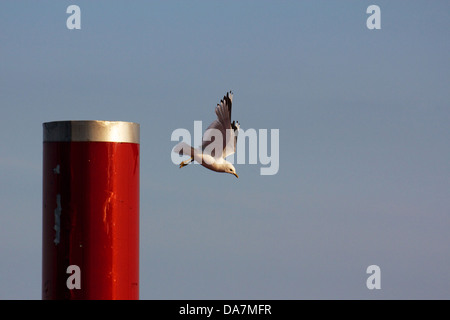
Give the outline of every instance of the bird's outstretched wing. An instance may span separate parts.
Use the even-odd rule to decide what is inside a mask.
[[[231,124],[231,115],[233,94],[230,90],[215,108],[217,119],[213,121],[205,131],[202,141],[202,151],[209,151],[214,158],[225,158],[234,153],[236,149],[237,135],[239,128],[239,124],[234,121]],[[221,141],[216,141],[216,137],[221,138]]]

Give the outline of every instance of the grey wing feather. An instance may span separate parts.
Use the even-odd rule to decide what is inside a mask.
[[[237,136],[237,132],[239,129],[239,124],[236,126],[235,122],[231,123],[231,117],[232,101],[233,95],[230,91],[221,101],[215,108],[215,112],[217,116],[217,119],[211,123],[209,127],[205,131],[203,137],[202,146],[202,150],[203,150],[212,143],[214,142],[213,135],[214,137],[214,130],[209,129],[214,129],[219,130],[222,136],[222,143],[218,151],[211,155],[217,158],[220,157],[226,158],[228,156],[234,153],[236,149]]]
[[[222,157],[223,150],[222,145],[223,142],[216,142],[221,144],[216,147],[212,145],[215,141],[215,137],[217,133],[216,130],[220,131],[222,137],[224,136],[223,131],[223,127],[221,123],[217,120],[214,120],[208,127],[205,131],[202,138],[202,149],[204,152],[207,147],[211,145],[211,147],[209,147],[214,149],[208,151],[211,151],[211,156],[216,157]]]

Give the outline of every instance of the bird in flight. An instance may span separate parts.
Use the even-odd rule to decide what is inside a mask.
[[[232,174],[238,178],[234,165],[224,159],[228,156],[235,153],[236,149],[237,137],[240,126],[237,121],[231,122],[231,115],[233,94],[230,90],[215,108],[217,119],[213,121],[205,131],[202,138],[202,144],[201,149],[194,148],[182,141],[174,147],[173,151],[181,155],[187,155],[191,158],[180,163],[180,168],[184,167],[195,160],[203,166],[211,170],[218,172],[223,172]]]

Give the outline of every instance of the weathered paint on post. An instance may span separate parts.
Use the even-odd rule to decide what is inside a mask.
[[[139,141],[139,123],[113,121],[59,121],[43,123],[43,220],[42,299],[139,299],[139,159],[140,148]],[[79,288],[68,285],[72,278],[79,282]],[[79,270],[79,274],[72,274],[70,270]],[[75,265],[80,268],[68,268]]]

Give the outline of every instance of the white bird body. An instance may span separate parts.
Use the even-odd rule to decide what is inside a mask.
[[[196,161],[205,167],[211,170],[219,172],[224,172],[225,167],[232,164],[226,160],[222,158],[216,158],[208,154],[204,153],[200,150],[189,146],[186,142],[181,142],[175,147],[174,152],[177,152],[177,150],[182,150],[184,155],[188,155]],[[185,151],[188,150],[188,152]]]
[[[232,174],[238,177],[233,165],[224,158],[236,152],[237,135],[239,130],[239,123],[235,122],[231,123],[232,92],[229,92],[216,107],[215,111],[218,118],[212,122],[203,135],[201,150],[190,146],[186,142],[181,142],[175,146],[173,151],[182,155],[187,155],[191,157],[190,159],[181,163],[180,168],[184,167],[194,160],[209,169],[218,172],[223,172]]]

